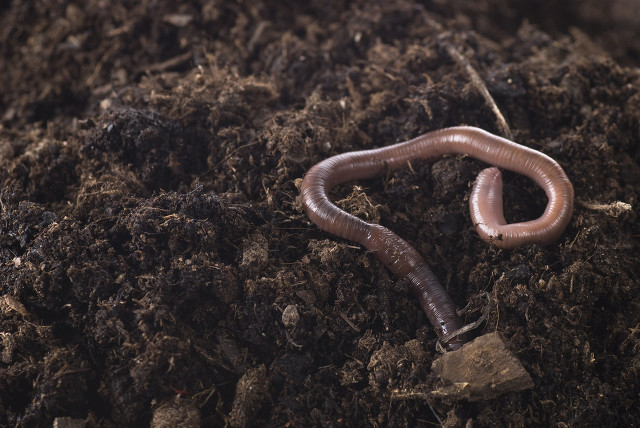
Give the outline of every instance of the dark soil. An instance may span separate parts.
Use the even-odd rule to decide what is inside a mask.
[[[640,419],[640,227],[637,220],[640,190],[640,14],[637,0],[591,1],[397,1],[393,2],[295,1],[114,1],[16,0],[0,5],[0,164],[0,427],[51,426],[55,418],[83,419],[88,426],[176,426],[180,418],[188,426],[432,426],[440,420],[449,426],[631,426]],[[362,248],[322,232],[306,218],[298,198],[298,185],[306,170],[329,155],[398,142],[438,128],[468,123],[498,134],[496,116],[471,82],[465,68],[448,53],[453,46],[480,75],[511,127],[516,141],[551,155],[565,168],[575,187],[577,204],[573,219],[560,241],[544,248],[532,245],[505,252],[483,243],[472,229],[467,207],[470,184],[484,164],[456,156],[433,163],[422,163],[384,178],[340,187],[335,197],[345,209],[389,227],[418,248],[460,307],[473,302],[466,321],[477,319],[489,293],[492,304],[488,319],[474,335],[499,330],[536,383],[532,389],[478,402],[452,401],[430,395],[440,382],[430,370],[436,353],[434,332],[407,289]],[[536,184],[514,174],[505,174],[506,216],[513,222],[537,217],[547,202]],[[615,202],[631,204],[632,209],[612,209]]]

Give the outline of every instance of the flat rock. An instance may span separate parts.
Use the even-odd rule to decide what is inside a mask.
[[[534,384],[530,376],[517,358],[507,347],[503,339],[499,333],[491,333],[482,336],[465,345],[461,349],[447,353],[433,362],[432,368],[446,384],[442,387],[432,391],[432,395],[455,399],[467,399],[471,401],[476,401],[492,399],[506,392],[514,392],[532,388]]]

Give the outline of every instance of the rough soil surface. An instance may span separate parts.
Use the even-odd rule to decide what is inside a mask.
[[[640,195],[640,9],[636,0],[594,1],[340,1],[114,1],[16,0],[0,5],[0,396],[0,426],[35,427],[75,420],[86,426],[223,426],[459,426],[631,426],[640,419],[640,227],[637,220]],[[472,228],[466,203],[475,174],[487,165],[461,156],[420,164],[381,179],[340,186],[334,197],[344,209],[383,224],[416,246],[461,308],[471,301],[467,322],[479,318],[490,295],[489,317],[474,335],[498,331],[533,378],[534,388],[476,402],[446,400],[430,394],[442,385],[430,368],[437,355],[435,334],[406,288],[362,248],[322,232],[307,220],[298,198],[298,183],[310,166],[333,154],[391,144],[437,128],[465,124],[500,133],[495,115],[459,61],[450,55],[452,46],[478,72],[510,126],[516,141],[551,155],[565,168],[575,187],[578,206],[562,239],[546,248],[531,245],[505,252],[481,242]],[[544,193],[526,178],[505,173],[506,218],[515,222],[538,217],[546,202]]]

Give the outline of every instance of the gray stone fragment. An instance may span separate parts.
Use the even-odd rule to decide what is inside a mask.
[[[530,376],[515,355],[510,351],[499,333],[491,333],[482,336],[465,345],[461,349],[447,353],[433,362],[432,369],[445,381],[445,385],[433,391],[431,395],[454,399],[466,399],[473,401],[488,400],[507,392],[514,392],[532,388],[534,384]]]

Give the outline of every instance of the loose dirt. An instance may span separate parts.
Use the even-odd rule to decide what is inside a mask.
[[[284,1],[17,1],[0,5],[0,180],[0,426],[32,427],[66,423],[90,426],[225,426],[459,426],[632,426],[640,417],[640,227],[637,220],[640,190],[640,13],[635,0],[554,2],[480,1],[310,2]],[[437,356],[435,334],[406,288],[361,247],[325,234],[308,221],[298,198],[299,180],[312,165],[333,154],[388,145],[437,128],[465,124],[500,133],[496,116],[459,60],[450,55],[452,46],[480,76],[518,142],[549,154],[563,166],[575,186],[577,205],[573,219],[559,241],[545,248],[531,245],[505,252],[483,243],[474,233],[466,206],[471,184],[483,163],[458,156],[419,164],[381,179],[340,186],[333,198],[346,210],[386,226],[417,247],[460,307],[472,302],[465,320],[477,320],[491,296],[488,319],[474,335],[498,331],[534,381],[533,388],[479,401],[453,400],[431,394],[443,385],[430,367]],[[537,218],[546,203],[544,193],[524,177],[505,173],[505,213],[510,222]]]

